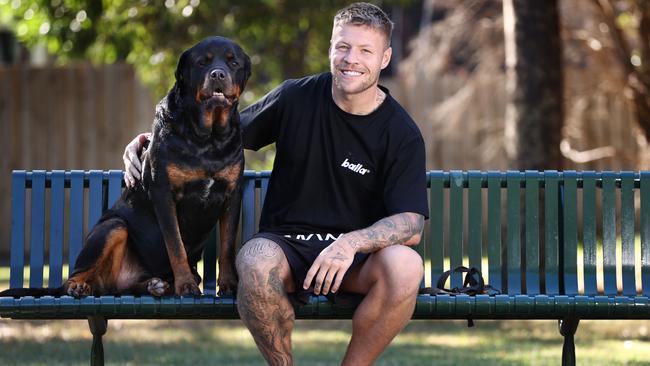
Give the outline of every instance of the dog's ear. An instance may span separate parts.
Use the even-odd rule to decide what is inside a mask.
[[[175,73],[176,83],[180,88],[182,92],[185,88],[185,84],[186,86],[190,79],[189,70],[190,68],[188,64],[190,62],[189,58],[190,58],[190,49],[184,51],[180,57],[178,63]]]
[[[249,56],[244,52],[242,50],[242,54],[244,59],[244,64],[242,68],[237,72],[237,81],[240,86],[242,92],[245,88],[247,82],[251,75],[252,71],[251,61]]]

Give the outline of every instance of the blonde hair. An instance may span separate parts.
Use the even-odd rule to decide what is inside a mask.
[[[383,10],[377,6],[369,3],[361,2],[350,4],[350,5],[338,11],[334,18],[333,27],[340,26],[347,24],[360,25],[368,26],[381,32],[386,38],[386,47],[390,46],[391,37],[394,24]]]

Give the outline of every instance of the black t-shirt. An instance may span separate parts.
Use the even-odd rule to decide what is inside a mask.
[[[387,98],[376,110],[367,115],[353,115],[342,110],[335,104],[331,94],[332,74],[328,72],[299,79],[285,81],[259,101],[241,112],[244,147],[255,150],[276,142],[276,156],[260,221],[260,231],[297,234],[310,233],[343,233],[367,227],[379,220],[396,213],[413,212],[428,216],[425,170],[425,152],[423,138],[415,123],[382,86]]]

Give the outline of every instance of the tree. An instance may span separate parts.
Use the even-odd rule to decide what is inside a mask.
[[[559,30],[559,16],[557,0],[536,1],[520,0],[503,0],[507,80],[508,103],[506,108],[505,135],[506,150],[512,167],[519,169],[561,169],[562,161],[560,150],[561,133],[563,124],[563,93],[561,40]]]
[[[635,114],[637,122],[644,132],[647,141],[650,141],[650,1],[646,0],[591,0],[602,16],[614,45],[615,53],[623,73],[625,89],[625,95],[629,101]]]
[[[61,65],[77,60],[87,60],[94,63],[112,63],[121,61],[133,64],[142,80],[153,89],[155,99],[162,97],[173,83],[173,74],[178,56],[185,49],[207,36],[222,35],[238,41],[253,59],[254,71],[248,94],[244,96],[243,103],[249,103],[262,93],[286,78],[327,70],[328,66],[327,55],[332,18],[336,10],[348,3],[342,0],[310,2],[298,0],[270,1],[236,0],[212,1],[189,0],[141,1],[50,0],[20,1],[0,0],[0,22],[14,29],[19,39],[30,46],[42,43]]]

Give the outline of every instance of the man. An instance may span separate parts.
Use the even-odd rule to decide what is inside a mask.
[[[237,297],[239,312],[267,363],[275,365],[292,365],[291,336],[295,317],[288,293],[301,298],[306,292],[330,296],[340,291],[366,295],[354,313],[352,337],[342,363],[346,365],[371,365],[408,321],[413,313],[418,289],[423,273],[421,257],[409,247],[419,243],[427,210],[424,144],[417,126],[385,88],[378,85],[379,72],[388,65],[391,56],[390,39],[393,23],[379,7],[365,3],[355,3],[339,11],[334,19],[329,55],[330,72],[285,82],[256,103],[241,112],[244,148],[257,149],[275,142],[277,153],[260,221],[260,232],[244,244],[236,259],[239,281]],[[146,139],[141,135],[128,145],[124,155],[128,185],[139,177],[137,153]]]

